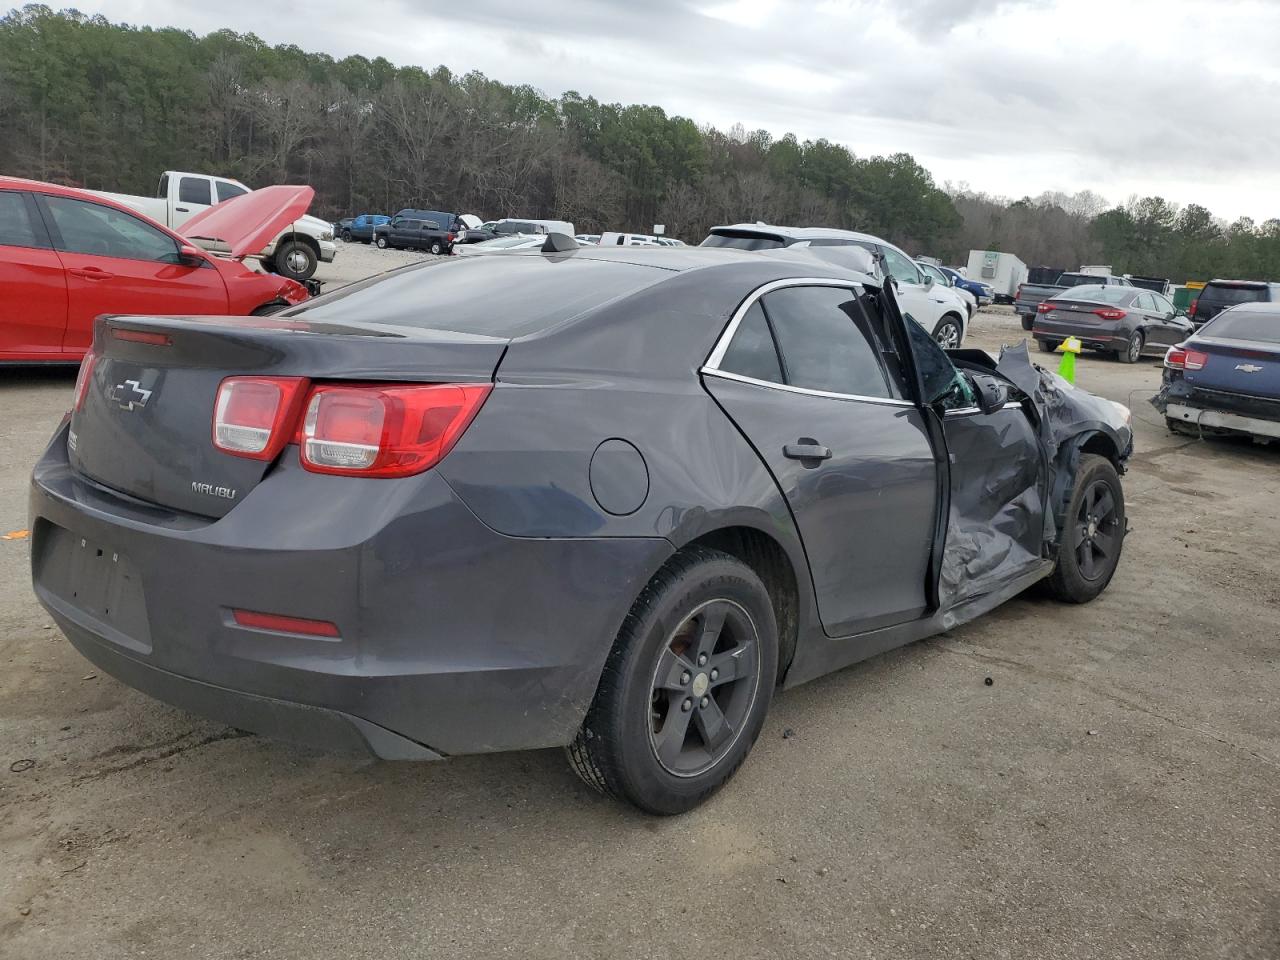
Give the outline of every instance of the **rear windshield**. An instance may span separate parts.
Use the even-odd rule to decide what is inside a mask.
[[[1223,304],[1234,304],[1263,301],[1267,299],[1265,287],[1261,285],[1253,286],[1231,285],[1217,285],[1210,283],[1198,294],[1201,301]]]
[[[367,323],[503,337],[518,337],[549,329],[586,311],[642,289],[672,273],[647,266],[574,257],[553,259],[537,254],[514,254],[503,256],[473,256],[418,264],[357,283],[275,316],[338,323]]]
[[[1070,294],[1060,294],[1055,300],[1069,300],[1116,304],[1126,303],[1134,296],[1136,291],[1132,288],[1118,286],[1086,285],[1073,287]]]
[[[1228,310],[1221,313],[1200,331],[1200,336],[1228,339],[1247,340],[1280,344],[1280,312],[1232,311]]]
[[[786,245],[782,239],[774,235],[740,231],[712,232],[700,245],[706,247],[719,247],[749,250],[758,250],[779,249]]]
[[[1080,274],[1074,274],[1068,273],[1060,276],[1056,285],[1066,287],[1072,287],[1084,285],[1097,285],[1099,279],[1096,275]]]

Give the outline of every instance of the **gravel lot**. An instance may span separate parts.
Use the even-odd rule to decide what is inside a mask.
[[[1133,532],[1111,589],[1084,608],[1025,597],[966,627],[822,679],[778,698],[758,746],[734,782],[705,807],[683,818],[656,821],[599,798],[578,783],[557,751],[466,758],[432,765],[398,765],[322,755],[215,726],[146,698],[95,672],[51,626],[29,591],[27,541],[0,539],[0,955],[21,960],[92,958],[524,958],[693,956],[927,958],[1268,958],[1280,952],[1280,449],[1172,437],[1146,402],[1160,380],[1156,360],[1133,366],[1087,357],[1078,366],[1082,385],[1135,407],[1138,450],[1125,483]],[[0,534],[26,526],[26,474],[69,402],[72,373],[0,371]],[[351,245],[320,276],[334,282],[417,258]],[[971,342],[992,349],[1023,336],[1008,310],[980,313]]]

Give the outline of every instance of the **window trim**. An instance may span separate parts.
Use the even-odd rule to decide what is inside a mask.
[[[850,400],[904,408],[916,407],[915,401],[888,397],[875,397],[825,391],[766,381],[723,370],[719,367],[735,334],[749,309],[768,293],[784,288],[817,286],[847,289],[859,297],[866,289],[856,282],[829,278],[785,278],[767,283],[751,292],[738,307],[698,372],[702,374],[802,395],[841,400]],[[883,362],[877,355],[876,362],[882,366]]]

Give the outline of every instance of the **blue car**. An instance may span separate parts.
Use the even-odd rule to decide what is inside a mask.
[[[980,306],[989,305],[993,300],[993,290],[989,285],[969,279],[961,274],[956,269],[945,267],[938,268],[949,278],[953,281],[954,286],[967,291],[974,296]]]
[[[341,239],[346,242],[357,241],[369,243],[373,241],[375,227],[389,222],[391,218],[385,215],[363,214],[352,219],[343,229],[340,235]]]
[[[1280,438],[1280,303],[1252,302],[1225,309],[1186,340],[1168,350],[1164,363],[1163,386],[1152,402],[1165,415],[1170,431],[1200,436],[1244,435],[1264,444]]]

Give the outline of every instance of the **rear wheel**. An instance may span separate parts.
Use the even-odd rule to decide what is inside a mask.
[[[1034,317],[1027,315],[1020,315],[1021,324],[1024,331],[1030,331],[1033,329]]]
[[[777,672],[777,633],[770,597],[758,576],[738,559],[713,549],[691,548],[669,561],[646,586],[626,619],[608,659],[596,695],[575,741],[568,748],[569,760],[580,777],[592,787],[656,815],[683,813],[704,801],[733,775],[755,742],[768,711]]]
[[[944,349],[956,349],[961,345],[962,331],[959,320],[951,316],[946,316],[935,329],[933,336],[936,343]]]
[[[344,229],[341,234],[341,238],[343,242],[351,242],[352,238],[352,234],[350,230]]]
[[[1123,489],[1113,463],[1104,457],[1092,454],[1082,454],[1077,468],[1072,496],[1061,533],[1057,565],[1047,584],[1050,592],[1060,600],[1075,603],[1089,602],[1100,594],[1109,583],[1119,563],[1125,532],[1125,507]]]
[[[384,249],[388,248],[389,244],[388,240],[386,236],[378,236],[376,240],[376,246],[380,249]]]
[[[1038,339],[1037,341],[1040,349],[1043,352],[1050,353],[1055,352],[1059,345],[1059,341],[1055,341],[1046,339]]]
[[[443,251],[443,246],[439,240],[433,240],[428,251],[434,255],[440,255]]]
[[[1144,334],[1140,330],[1133,333],[1125,346],[1116,352],[1117,359],[1125,363],[1136,363],[1140,360],[1145,343]]]

